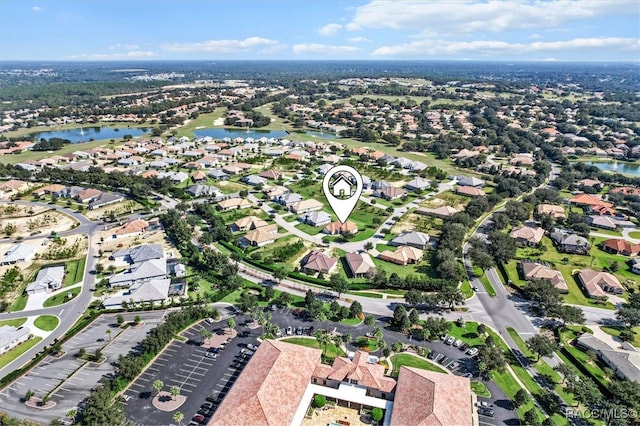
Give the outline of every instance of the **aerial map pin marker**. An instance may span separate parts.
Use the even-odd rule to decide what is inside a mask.
[[[344,165],[339,165],[329,170],[325,175],[323,181],[323,191],[331,207],[341,223],[345,223],[351,213],[355,207],[363,189],[363,181],[361,175],[354,168]]]

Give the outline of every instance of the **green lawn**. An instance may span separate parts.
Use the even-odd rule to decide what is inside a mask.
[[[23,293],[16,299],[12,305],[8,310],[10,312],[15,312],[24,310],[26,306],[29,297],[27,293],[25,293],[27,292]]]
[[[484,271],[480,268],[473,268],[474,275],[478,278],[484,287],[486,291],[491,297],[495,297],[496,295],[495,289],[493,287],[486,275]]]
[[[373,298],[382,299],[383,295],[379,293],[363,291],[349,291],[348,294],[351,294],[359,296]]]
[[[478,336],[477,332],[478,322],[465,322],[464,327],[459,327],[455,322],[451,322],[452,326],[448,334],[448,335],[456,338],[471,346],[476,346],[483,345],[487,335]]]
[[[323,227],[316,227],[303,223],[301,223],[296,226],[297,229],[301,230],[301,231],[313,236],[318,234],[322,231]]]
[[[629,238],[640,239],[640,231],[632,231],[628,233]]]
[[[622,233],[618,231],[614,230],[610,230],[601,228],[591,227],[591,232],[594,233],[604,234],[609,235],[613,237],[618,237],[618,238],[622,237]]]
[[[479,396],[490,398],[491,394],[484,384],[478,381],[472,381],[471,384],[471,388],[474,393]]]
[[[508,327],[507,330],[510,336],[520,350],[521,353],[532,361],[536,361],[536,355],[531,352],[526,343],[519,335],[516,330],[511,327]]]
[[[39,337],[33,337],[28,340],[24,342],[0,356],[0,368],[4,367],[13,361],[26,352],[38,343],[43,338]]]
[[[382,260],[376,257],[372,257],[373,262],[378,270],[383,270],[389,275],[395,272],[398,276],[403,277],[418,274],[417,265],[411,264],[404,266]],[[395,251],[393,247],[389,247],[386,249],[391,249],[391,251]]]
[[[618,326],[601,326],[600,329],[606,333],[614,336],[619,337],[620,333],[623,328]],[[634,340],[630,343],[636,347],[640,347],[640,326],[638,326],[631,329],[634,333]]]
[[[340,320],[340,323],[343,324],[349,325],[356,326],[362,323],[362,322],[359,318],[355,317],[357,318],[348,318]]]
[[[604,386],[608,386],[609,378],[607,375],[597,362],[597,358],[577,348],[570,343],[571,340],[579,336],[579,327],[568,326],[563,328],[562,332],[560,334],[565,350],[571,354],[579,363],[581,365],[575,365],[570,359],[565,357],[559,352],[561,356],[577,369],[581,366],[589,372],[593,379],[599,382]]]
[[[16,327],[16,328],[21,326],[22,325],[26,322],[27,318],[18,318],[14,319],[4,320],[0,321],[0,326],[8,325],[9,326]]]
[[[320,349],[322,349],[318,341],[314,338],[290,337],[292,338],[287,338],[281,340],[293,344]],[[343,350],[331,342],[326,348],[324,352],[325,357],[331,359],[337,357],[342,357],[346,356]]]
[[[417,368],[446,374],[447,372],[443,369],[435,364],[425,359],[415,356],[401,353],[391,356],[391,362],[393,366],[393,372],[390,374],[396,378],[399,373],[400,367],[404,366]]]
[[[462,282],[460,289],[465,298],[470,298],[473,296],[474,292],[469,281],[467,280],[466,280]]]
[[[56,295],[50,297],[43,302],[43,307],[48,308],[46,307],[51,307],[60,305],[74,298],[79,294],[81,290],[81,285],[68,291],[63,291]],[[72,297],[71,298],[67,298],[68,293],[71,293]]]
[[[63,286],[69,286],[77,283],[83,281],[86,259],[84,256],[80,258],[66,262],[66,266],[65,277]]]
[[[34,325],[38,328],[44,331],[52,331],[58,326],[59,322],[58,317],[51,315],[41,315],[34,321]]]

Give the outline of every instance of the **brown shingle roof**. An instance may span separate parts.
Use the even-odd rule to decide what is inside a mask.
[[[392,425],[414,426],[441,425],[472,425],[472,406],[470,382],[468,378],[434,372],[410,367],[402,366],[400,369],[398,383],[395,394],[395,401],[390,421]]]
[[[312,375],[320,360],[321,350],[266,339],[260,346],[209,422],[209,426],[216,425],[224,426],[233,425],[287,425],[291,423]]]

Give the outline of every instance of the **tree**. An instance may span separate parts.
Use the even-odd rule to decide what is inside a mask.
[[[405,294],[405,300],[409,305],[414,306],[421,304],[424,300],[424,296],[423,296],[422,292],[416,289],[409,289]]]
[[[366,325],[369,329],[369,333],[371,330],[371,329],[375,323],[375,317],[371,315],[366,315],[364,319],[365,326]]]
[[[416,309],[412,309],[409,315],[409,320],[411,325],[415,325],[418,324],[419,320],[419,315],[417,310]]]
[[[566,380],[570,382],[574,380],[576,376],[576,375],[573,369],[565,363],[562,362],[560,363],[554,367],[554,370],[559,373],[562,377],[562,381],[561,384],[565,384]]]
[[[77,357],[82,358],[86,355],[86,350],[83,346],[82,349],[81,347],[77,353]]]
[[[395,341],[391,346],[393,352],[398,353],[402,351],[403,347],[403,343],[399,341]]]
[[[526,404],[530,399],[529,393],[526,390],[522,388],[515,393],[513,401],[515,406],[519,407]]]
[[[538,417],[538,411],[535,407],[525,412],[524,417],[524,422],[526,425],[533,426],[540,426],[540,421]]]
[[[212,337],[212,332],[211,332],[203,327],[202,326],[199,330],[199,334],[201,335],[203,342],[203,343],[207,341],[206,340]]]
[[[155,390],[158,395],[164,386],[164,384],[162,380],[155,380],[152,385],[153,389]]]
[[[109,341],[111,341],[111,337],[112,331],[111,329],[107,329],[105,332],[108,336]]]
[[[502,372],[506,364],[506,359],[502,350],[496,344],[486,344],[479,348],[478,356],[481,361],[479,365],[481,372],[486,375],[493,370]]]
[[[103,264],[101,263],[97,263],[95,269],[97,275],[98,273],[98,275],[103,273],[105,269]]]
[[[170,393],[173,399],[175,400],[177,396],[179,396],[181,392],[181,391],[180,387],[176,386],[171,386],[170,389]]]
[[[411,323],[407,314],[406,308],[402,305],[397,305],[394,310],[393,316],[390,322],[392,327],[399,331],[403,332],[407,330],[411,325]]]
[[[335,274],[330,277],[329,283],[330,287],[336,292],[338,293],[338,299],[340,298],[341,294],[346,293],[349,289],[349,284],[343,276]]]
[[[15,233],[17,229],[17,227],[13,224],[8,222],[4,229],[4,233],[9,237]]]
[[[322,395],[318,394],[317,393],[314,397],[314,403],[315,407],[320,408],[324,407],[326,404],[326,397]]]
[[[540,359],[540,357],[549,356],[553,353],[557,346],[555,340],[545,335],[534,335],[526,342],[528,347],[532,352],[536,353],[538,357],[536,361]]]
[[[540,309],[545,313],[546,313],[561,305],[562,301],[562,298],[558,289],[549,281],[537,280],[532,280],[525,285],[524,290],[530,299],[537,304]]]
[[[230,318],[227,318],[226,322],[231,334],[232,328],[233,330],[236,326],[236,323],[233,317],[228,317]]]
[[[484,324],[480,323],[477,327],[477,335],[480,336],[486,333],[486,327]]]
[[[560,319],[563,326],[567,323],[572,324],[585,324],[585,318],[584,313],[582,309],[574,306],[566,305],[561,305],[559,306],[553,307],[549,313],[549,316]]]
[[[26,392],[24,399],[25,401],[29,401],[35,394],[35,392],[30,389]]]
[[[140,315],[136,315],[134,319],[134,325],[136,325],[140,323],[141,322],[141,318]]]
[[[276,279],[279,284],[282,280],[282,279],[286,278],[288,274],[287,270],[283,267],[279,267],[274,270],[272,274],[274,279]]]
[[[116,320],[118,325],[121,326],[124,322],[125,321],[123,315],[119,314],[118,313]]]
[[[371,412],[371,417],[375,422],[379,422],[382,418],[383,417],[383,413],[382,409],[378,407],[374,407]]]
[[[498,231],[493,231],[488,236],[488,240],[494,260],[498,263],[506,263],[514,257],[516,252],[516,247],[515,240],[506,234]]]
[[[181,425],[181,421],[184,419],[184,415],[182,412],[178,411],[176,412],[175,412],[173,416],[173,420],[177,422],[179,426]]]
[[[640,308],[636,308],[632,307],[630,303],[627,303],[617,311],[616,314],[617,319],[625,324],[629,327],[634,327],[640,325]]]
[[[351,318],[355,318],[363,312],[363,310],[362,305],[357,301],[353,301],[349,309]]]

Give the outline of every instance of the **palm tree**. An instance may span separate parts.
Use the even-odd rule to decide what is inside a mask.
[[[212,336],[212,333],[204,328],[205,327],[201,327],[199,330],[199,334],[200,334],[203,340],[203,343],[209,338]]]
[[[112,331],[111,329],[107,329],[106,332],[107,336],[108,334],[109,341],[111,341],[111,337]]]
[[[180,387],[176,386],[171,386],[170,391],[170,393],[173,399],[175,400],[177,396],[179,396],[181,391]]]
[[[162,380],[155,380],[152,386],[155,391],[159,394],[162,389],[164,386],[164,384]]]
[[[235,328],[236,324],[236,323],[233,317],[229,317],[226,321],[226,323],[229,329],[231,335],[233,329]]]
[[[183,420],[184,416],[182,412],[178,411],[176,412],[175,412],[173,416],[173,420],[177,422],[179,426],[181,425],[181,421]]]

